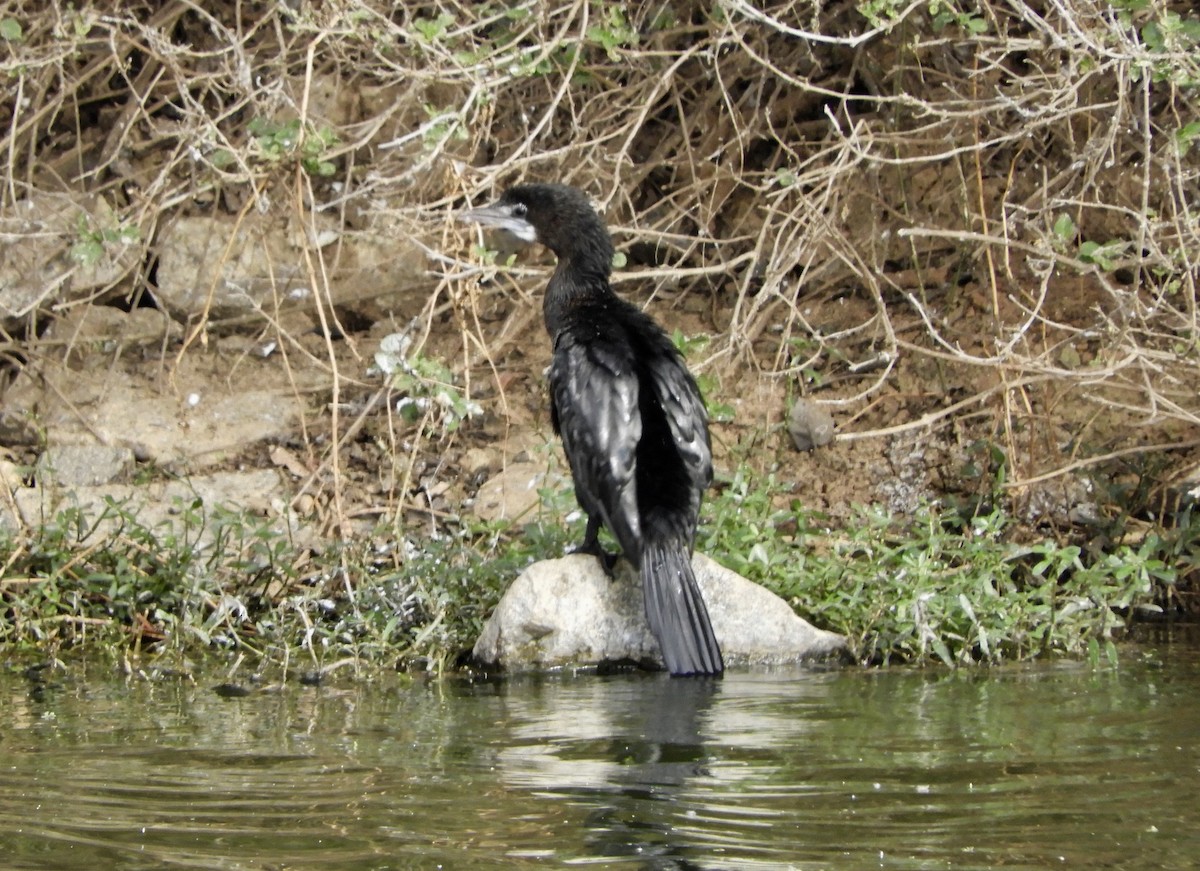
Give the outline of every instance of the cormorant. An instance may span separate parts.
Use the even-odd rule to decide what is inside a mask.
[[[543,304],[545,324],[554,344],[549,376],[552,424],[561,438],[572,473],[577,498],[588,518],[585,540],[576,551],[595,554],[609,574],[616,556],[604,553],[597,538],[601,523],[608,527],[643,581],[645,615],[672,675],[716,675],[723,672],[723,658],[690,563],[702,493],[712,480],[711,447],[704,404],[697,386],[669,337],[647,314],[615,295],[609,283],[614,249],[605,225],[580,191],[561,184],[523,184],[508,189],[494,205],[460,214],[461,220],[504,229],[525,242],[540,242],[556,254],[558,264],[549,282]]]

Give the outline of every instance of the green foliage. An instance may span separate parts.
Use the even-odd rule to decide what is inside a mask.
[[[151,529],[138,521],[133,505],[108,498],[98,516],[90,518],[77,508],[63,509],[23,541],[8,535],[0,537],[0,561],[7,566],[8,577],[23,580],[6,586],[3,601],[8,618],[0,622],[0,642],[58,647],[73,644],[157,641],[170,632],[180,639],[190,634],[212,644],[219,639],[217,622],[229,626],[231,614],[247,615],[247,608],[227,591],[244,587],[247,582],[288,576],[280,556],[290,551],[289,543],[274,529],[225,510],[206,513],[199,499],[178,506],[175,522]],[[222,610],[227,616],[218,622],[210,618]]]
[[[565,524],[559,514],[540,513],[523,525],[448,520],[437,533],[424,538],[390,541],[382,528],[359,544],[328,547],[306,557],[303,577],[295,570],[298,555],[294,543],[277,527],[261,519],[194,501],[177,505],[173,523],[151,528],[139,523],[134,505],[109,499],[97,517],[89,517],[75,507],[62,510],[25,538],[0,530],[0,565],[6,566],[6,583],[0,590],[0,645],[54,652],[74,646],[119,657],[129,645],[187,652],[228,649],[281,662],[310,661],[320,664],[350,657],[361,663],[427,665],[440,669],[473,643],[485,619],[517,573],[536,559],[559,555],[580,532],[579,523]]]
[[[455,378],[450,369],[440,362],[419,354],[410,353],[411,337],[407,334],[391,334],[382,339],[375,360],[377,366],[390,380],[392,388],[401,396],[396,409],[407,422],[412,423],[422,420],[439,421],[445,431],[452,432],[466,419],[482,412],[478,404],[468,399],[454,383]]]
[[[774,183],[783,188],[791,187],[797,183],[798,179],[796,173],[791,169],[785,167],[781,167],[775,171],[774,178]]]
[[[417,32],[421,41],[427,43],[434,43],[443,37],[454,22],[453,16],[443,12],[435,18],[416,17],[411,24]]]
[[[1062,213],[1056,219],[1053,225],[1053,231],[1060,245],[1064,248],[1074,242],[1077,235],[1078,229],[1074,221],[1068,213]]]
[[[605,6],[599,22],[587,29],[587,39],[602,48],[611,61],[621,61],[621,49],[636,46],[638,42],[638,33],[629,23],[621,5],[613,3]]]
[[[24,37],[23,27],[17,19],[9,18],[0,19],[0,38],[7,42],[14,43],[18,43],[22,41]]]
[[[333,176],[337,168],[326,155],[341,142],[337,134],[331,127],[317,127],[309,123],[302,132],[300,118],[279,121],[258,117],[251,120],[246,130],[250,134],[253,158],[261,164],[269,166],[295,162],[308,174],[323,177]],[[211,157],[212,164],[218,169],[223,169],[235,162],[233,155],[226,150],[218,149]]]
[[[1083,262],[1095,264],[1103,271],[1109,272],[1116,268],[1116,260],[1128,247],[1128,243],[1117,240],[1110,241],[1106,243],[1098,243],[1090,240],[1080,243],[1078,255]]]
[[[798,368],[801,377],[805,383],[816,387],[823,386],[826,377],[818,367],[821,357],[826,355],[834,360],[845,361],[844,355],[835,347],[825,346],[819,341],[803,336],[789,338],[788,343],[790,347],[789,364],[793,369]]]
[[[1090,240],[1081,241],[1075,246],[1079,233],[1079,229],[1069,214],[1063,213],[1056,218],[1052,227],[1055,245],[1061,252],[1075,248],[1075,255],[1083,262],[1095,265],[1103,271],[1110,272],[1116,268],[1118,259],[1130,249],[1130,243],[1122,240],[1111,240],[1105,243],[1100,243]]]
[[[76,220],[77,232],[76,240],[68,251],[71,260],[85,267],[89,267],[99,263],[104,256],[107,245],[131,245],[140,241],[140,229],[135,225],[108,227],[94,227],[90,217],[85,213],[80,213]]]
[[[963,29],[966,33],[974,35],[988,31],[988,22],[975,12],[960,10],[957,4],[943,0],[929,0],[925,10],[935,31],[939,31],[951,26],[957,26]],[[856,8],[872,28],[881,28],[890,29],[900,22],[909,5],[901,0],[860,0]]]
[[[935,30],[941,30],[949,26],[955,25],[963,29],[966,33],[974,35],[985,33],[988,29],[987,20],[972,12],[959,10],[955,4],[941,0],[930,0],[928,11]]]
[[[1187,155],[1194,144],[1200,137],[1200,121],[1193,121],[1185,125],[1175,132],[1176,142],[1181,155]]]
[[[431,151],[441,146],[448,140],[463,141],[467,140],[467,134],[462,124],[462,120],[458,112],[453,110],[446,110],[426,103],[423,108],[430,120],[423,128],[423,143],[427,151]]]
[[[423,661],[438,672],[461,652],[470,649],[507,587],[521,571],[537,560],[560,556],[583,536],[577,524],[564,524],[561,515],[540,512],[538,517],[526,523],[464,521],[446,528],[442,534],[413,543],[413,554],[402,570],[411,585],[422,619],[403,627],[399,646],[404,660]],[[373,581],[362,602],[369,604],[379,583]],[[385,616],[396,611],[384,609]]]
[[[1175,11],[1163,10],[1148,0],[1113,0],[1113,7],[1118,11],[1118,21],[1125,30],[1135,29],[1148,55],[1134,65],[1130,76],[1137,82],[1148,70],[1154,82],[1169,82],[1182,87],[1194,87],[1200,84],[1200,18],[1184,16]]]
[[[80,645],[118,651],[131,643],[178,650],[229,649],[282,661],[397,663],[441,669],[471,645],[511,579],[535,560],[558,556],[582,538],[583,521],[567,488],[546,491],[537,515],[511,524],[448,518],[430,535],[389,540],[385,529],[343,548],[328,547],[301,560],[287,534],[265,521],[192,501],[178,506],[174,522],[150,529],[139,522],[131,505],[110,500],[94,520],[75,509],[64,509],[26,539],[0,532],[0,564],[6,565],[0,643],[44,650]],[[1200,570],[1197,528],[1186,515],[1177,531],[1094,554],[1051,540],[1015,542],[1013,520],[999,508],[974,516],[928,506],[917,518],[901,519],[877,509],[859,509],[842,530],[798,504],[777,505],[780,481],[741,469],[706,501],[697,548],[786,598],[810,621],[846,635],[863,662],[992,663],[1056,653],[1099,660],[1116,657],[1111,639],[1131,614],[1169,599],[1179,576]]]
[[[860,661],[962,664],[1028,658],[1050,653],[1084,656],[1110,649],[1112,635],[1135,609],[1152,607],[1156,591],[1175,582],[1177,568],[1163,560],[1161,543],[1150,539],[1138,547],[1122,545],[1096,558],[1086,558],[1079,548],[1047,540],[1025,545],[1010,540],[1012,520],[1000,507],[972,518],[929,506],[917,517],[905,521],[877,509],[859,509],[843,531],[824,527],[827,518],[806,512],[797,499],[786,508],[775,507],[770,494],[779,488],[772,476],[756,487],[744,471],[708,503],[699,546],[735,570],[789,599],[800,613],[816,624],[847,635]]]
[[[856,6],[859,12],[866,20],[871,28],[889,28],[897,24],[904,6],[899,0],[860,0]]]

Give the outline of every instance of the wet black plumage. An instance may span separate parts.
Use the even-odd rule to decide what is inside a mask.
[[[549,376],[552,418],[571,467],[578,500],[589,518],[582,552],[594,553],[609,569],[612,561],[600,548],[597,536],[602,523],[612,531],[624,554],[642,575],[646,618],[672,674],[721,674],[724,663],[690,562],[702,494],[712,480],[711,450],[705,409],[698,388],[668,336],[649,316],[614,294],[609,281],[614,250],[605,225],[581,192],[566,185],[530,184],[509,188],[495,205],[462,214],[462,219],[502,228],[528,242],[537,241],[551,249],[559,259],[544,296],[544,319],[554,347]]]

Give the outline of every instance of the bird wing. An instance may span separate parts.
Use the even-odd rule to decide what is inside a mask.
[[[554,418],[571,468],[578,500],[586,512],[600,516],[630,558],[637,559],[640,542],[640,528],[637,505],[636,474],[637,447],[642,433],[642,422],[638,410],[638,381],[632,355],[616,344],[599,341],[580,342],[568,330],[557,337],[549,377]]]
[[[664,336],[662,353],[654,357],[648,367],[649,379],[690,480],[697,482],[701,491],[712,482],[712,457],[706,410],[700,391],[674,346]]]

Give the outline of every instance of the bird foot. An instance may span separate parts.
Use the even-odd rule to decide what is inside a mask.
[[[600,545],[598,541],[586,541],[569,552],[592,555],[596,558],[607,577],[614,578],[614,570],[620,554],[605,551]]]

